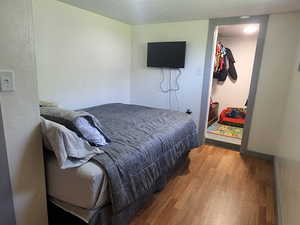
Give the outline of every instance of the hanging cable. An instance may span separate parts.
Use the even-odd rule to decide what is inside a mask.
[[[179,83],[179,79],[182,73],[180,69],[178,69],[178,72],[175,79],[175,88],[172,88],[172,70],[169,70],[169,74],[168,87],[166,90],[163,86],[163,85],[166,79],[165,80],[165,76],[164,69],[161,69],[162,77],[161,81],[160,82],[160,89],[162,93],[169,93],[169,109],[172,109],[172,93],[173,91],[175,96],[177,107],[178,112],[179,110],[179,100],[177,95],[177,91],[181,90],[180,89]]]
[[[172,84],[170,87],[170,84],[168,89],[164,89],[163,86],[164,81],[165,83],[165,76],[163,68],[162,70],[161,68],[162,78],[160,82],[160,88],[161,92],[166,93],[170,92],[171,91],[178,91],[180,90],[179,81],[178,81],[180,76],[181,76],[182,73],[180,69],[178,69],[178,75],[177,73],[175,81],[176,87],[174,88],[172,88]],[[169,73],[170,75],[171,73],[171,69]],[[168,78],[171,79],[171,76]]]
[[[179,83],[178,81],[181,74],[181,70],[179,69],[178,68],[179,73],[177,75],[176,79],[177,91],[176,91],[174,92],[177,105],[177,111],[180,111],[180,107],[179,100],[177,93],[178,90],[179,91],[180,90]]]
[[[176,84],[176,88],[172,90],[174,91],[175,91],[175,92],[180,90],[179,81],[178,82],[180,75],[181,77],[181,71],[182,70],[178,69],[178,73],[176,77],[176,82],[175,80]]]
[[[172,73],[170,69],[169,74],[169,107],[170,111],[172,108],[172,101],[171,97],[172,83]]]
[[[169,91],[169,89],[165,89],[163,88],[163,84],[165,80],[164,70],[162,69],[161,68],[162,78],[160,84],[160,88],[161,92],[166,93],[170,92]]]

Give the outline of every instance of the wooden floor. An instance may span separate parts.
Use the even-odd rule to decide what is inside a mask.
[[[131,225],[275,225],[276,221],[274,191],[274,183],[273,166],[272,162],[266,161],[252,157],[246,156],[242,156],[237,152],[207,145],[201,148],[195,149],[189,155],[190,163],[178,170],[176,177],[172,179],[163,191],[155,195],[153,199],[149,203],[135,218]]]

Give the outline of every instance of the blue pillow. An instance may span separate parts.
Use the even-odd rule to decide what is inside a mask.
[[[107,144],[105,137],[100,132],[98,129],[91,125],[89,121],[84,117],[78,117],[74,122],[74,124],[85,140],[86,140],[91,144],[97,146],[103,146]]]

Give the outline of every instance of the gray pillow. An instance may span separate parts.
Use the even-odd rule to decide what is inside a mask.
[[[42,101],[41,99],[39,104],[41,108],[42,107],[58,107],[58,104],[54,102]]]
[[[79,137],[76,133],[72,131],[60,124],[41,118],[41,125],[43,138],[46,149],[53,151],[59,164],[60,168],[64,169],[76,167],[80,166],[85,163],[90,159],[97,154],[103,153],[104,152],[97,147],[91,146],[87,141]]]

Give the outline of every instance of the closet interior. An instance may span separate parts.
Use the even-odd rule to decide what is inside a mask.
[[[218,34],[215,48],[214,65],[214,69],[210,94],[210,105],[208,115],[206,138],[212,141],[224,142],[236,145],[241,145],[244,127],[247,115],[247,105],[251,81],[259,28],[259,24],[239,24],[237,25],[228,25],[218,27]]]

